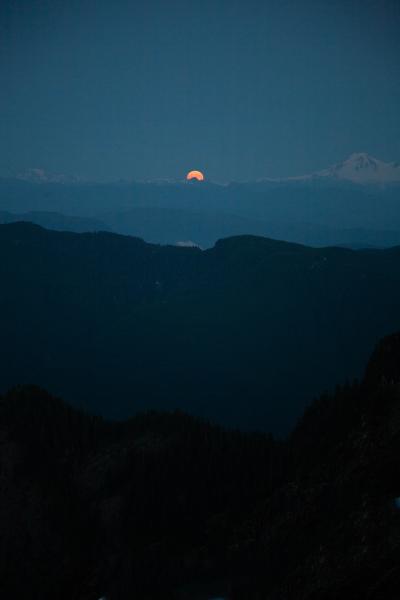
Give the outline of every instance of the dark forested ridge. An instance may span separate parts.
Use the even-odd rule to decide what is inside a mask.
[[[211,250],[151,245],[139,239],[104,232],[80,234],[50,231],[26,222],[0,226],[0,327],[2,343],[0,349],[0,385],[3,390],[20,383],[35,383],[86,409],[108,416],[124,418],[146,408],[165,409],[179,408],[230,426],[286,432],[309,399],[340,382],[360,375],[378,338],[400,327],[400,249],[357,251],[334,248],[315,249],[248,235],[219,241]]]
[[[399,583],[400,515],[396,500],[400,494],[398,478],[400,449],[400,334],[384,339],[376,348],[362,382],[337,388],[334,395],[322,397],[309,407],[286,442],[278,442],[268,435],[227,431],[184,414],[148,412],[117,424],[82,413],[35,387],[19,387],[0,398],[1,483],[0,492],[0,577],[2,594],[8,598],[87,600],[105,595],[111,600],[208,598],[197,590],[211,589],[216,580],[221,594],[233,600],[291,600],[340,599],[390,600],[397,597]]]
[[[35,387],[20,387],[7,394],[0,402],[1,467],[3,475],[0,504],[1,552],[0,576],[4,592],[15,598],[98,598],[105,593],[113,598],[173,598],[178,588],[199,578],[227,577],[229,552],[233,552],[246,527],[243,513],[275,488],[284,472],[280,447],[270,436],[226,431],[181,413],[144,413],[122,423],[111,423],[80,413]],[[270,472],[260,478],[258,473],[270,464]]]

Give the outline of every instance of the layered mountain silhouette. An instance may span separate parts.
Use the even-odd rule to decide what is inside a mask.
[[[46,211],[34,211],[21,214],[17,214],[5,211],[0,211],[0,223],[3,224],[17,222],[31,222],[46,228],[63,231],[85,232],[92,231],[105,231],[111,229],[103,222],[93,218],[77,217],[73,217],[57,213]]]
[[[385,339],[377,346],[361,383],[337,387],[334,395],[321,397],[309,407],[286,442],[278,442],[268,435],[230,432],[180,413],[145,413],[122,423],[111,423],[78,411],[36,387],[19,386],[0,398],[0,460],[2,483],[0,490],[0,575],[3,595],[8,598],[84,600],[105,597],[116,600],[133,597],[138,599],[203,600],[216,596],[239,600],[274,600],[278,598],[305,600],[347,598],[395,600],[400,580],[398,557],[400,546],[399,494],[400,406],[399,383],[400,334]]]
[[[342,381],[359,376],[376,341],[383,335],[400,327],[400,248],[377,251],[354,251],[337,248],[316,249],[247,235],[220,241],[210,250],[147,244],[139,239],[107,233],[80,234],[49,231],[25,222],[0,226],[0,274],[2,285],[0,300],[0,325],[2,333],[0,383],[2,390],[19,383],[34,383],[96,413],[123,419],[145,408],[182,409],[227,425],[285,432],[310,398]]]
[[[119,233],[142,237],[149,242],[174,244],[189,240],[203,248],[212,247],[219,238],[244,234],[261,235],[314,246],[339,245],[350,247],[389,247],[400,243],[400,167],[395,163],[386,163],[365,153],[357,153],[329,168],[309,175],[284,179],[266,179],[254,182],[234,182],[224,185],[206,182],[193,186],[183,181],[125,182],[100,184],[75,181],[59,175],[52,175],[36,169],[18,178],[0,178],[0,210],[14,214],[9,219],[17,220],[20,215],[27,214],[28,219],[55,229],[63,225],[61,216],[57,218],[53,227],[54,213],[65,216],[65,229],[82,230],[78,221],[72,222],[72,216],[87,220],[87,230],[109,229]]]

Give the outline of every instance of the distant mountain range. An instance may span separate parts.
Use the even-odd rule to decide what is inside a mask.
[[[60,173],[50,173],[45,170],[41,168],[30,168],[16,176],[16,179],[29,182],[41,184],[46,183],[67,184],[78,183],[83,181],[79,178],[74,176],[67,175]]]
[[[374,157],[364,152],[352,153],[348,158],[333,165],[325,169],[311,174],[294,177],[278,178],[264,178],[259,181],[283,182],[288,181],[303,181],[323,179],[336,182],[341,181],[348,181],[357,184],[373,184],[400,183],[400,162],[394,162],[388,163]],[[69,184],[83,182],[79,178],[57,173],[50,173],[40,168],[31,168],[19,174],[16,178],[21,180],[40,184],[47,183],[54,183]],[[175,185],[181,183],[189,184],[184,180],[165,180],[148,181],[146,183],[156,185]]]
[[[144,408],[172,409],[178,407],[219,422],[248,429],[259,428],[285,432],[312,397],[337,383],[360,375],[375,341],[386,333],[400,329],[400,249],[357,251],[335,248],[316,249],[254,236],[227,238],[205,252],[195,248],[150,245],[136,238],[102,232],[82,234],[49,231],[25,222],[0,226],[0,326],[2,343],[0,349],[0,390],[18,383],[36,383],[92,411],[115,417],[126,417]]]
[[[400,243],[400,196],[399,165],[382,162],[365,154],[354,154],[349,159],[330,168],[307,176],[277,180],[272,179],[223,185],[206,182],[191,184],[184,182],[111,183],[107,184],[84,183],[35,171],[13,179],[0,179],[0,213],[9,213],[2,220],[30,220],[51,228],[80,231],[107,230],[140,237],[152,243],[173,244],[188,242],[204,248],[212,247],[218,239],[235,235],[252,234],[316,246],[337,245],[351,247],[389,247]]]

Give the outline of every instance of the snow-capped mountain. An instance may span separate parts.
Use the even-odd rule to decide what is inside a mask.
[[[373,157],[366,153],[353,153],[345,160],[335,164],[328,168],[309,175],[287,178],[291,181],[302,181],[322,179],[326,181],[330,180],[335,181],[346,181],[361,185],[372,184],[387,184],[400,183],[400,163],[387,163]]]
[[[400,182],[400,167],[399,163],[387,163],[371,156],[366,153],[354,153],[346,160],[338,163],[329,168],[315,174],[320,177],[328,177],[350,181],[356,183],[364,184],[375,183],[389,183]]]
[[[34,183],[77,183],[81,182],[79,178],[66,175],[58,173],[49,173],[44,170],[40,168],[30,168],[22,173],[18,174],[16,178],[24,181],[28,181]]]

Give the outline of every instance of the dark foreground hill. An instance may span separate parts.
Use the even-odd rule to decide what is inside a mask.
[[[0,492],[0,577],[2,596],[9,598],[88,600],[105,596],[111,600],[206,599],[217,596],[238,600],[312,600],[345,599],[376,600],[397,598],[400,581],[400,514],[398,509],[400,454],[400,334],[384,340],[376,349],[362,383],[338,388],[333,396],[322,397],[311,405],[288,440],[278,443],[269,436],[225,431],[181,413],[146,413],[123,423],[110,423],[77,411],[35,387],[19,387],[0,400],[1,485]]]
[[[145,408],[168,409],[180,408],[228,425],[285,432],[310,398],[337,383],[360,375],[378,338],[400,327],[400,248],[377,251],[354,251],[336,248],[317,249],[249,236],[225,239],[209,250],[149,245],[141,240],[108,233],[79,234],[48,231],[27,222],[0,226],[0,384],[2,391],[17,383],[36,383],[74,403],[103,415],[123,418]]]

